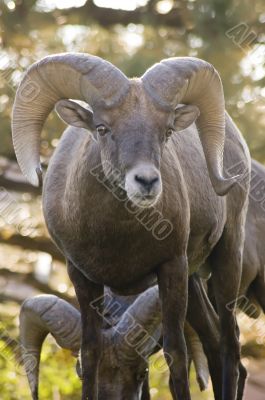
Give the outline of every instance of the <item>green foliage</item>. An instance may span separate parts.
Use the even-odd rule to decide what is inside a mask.
[[[52,340],[47,340],[43,347],[41,360],[40,379],[40,389],[39,391],[41,400],[79,400],[81,391],[81,383],[75,372],[75,360],[69,352],[58,348]],[[0,366],[1,372],[0,376],[1,400],[28,400],[31,398],[28,384],[23,367],[18,365],[18,360],[11,348],[6,351],[6,343],[0,340],[0,347],[1,351],[0,358]]]
[[[156,367],[156,360],[158,356],[156,354],[150,358],[150,389],[153,400],[171,400],[172,398],[169,391],[168,386],[169,376],[168,369],[164,372],[159,371]],[[209,387],[205,392],[200,392],[200,390],[196,380],[196,374],[192,363],[190,374],[190,386],[192,398],[194,400],[212,400],[213,396],[211,385],[209,383]],[[161,362],[161,364],[165,364]],[[161,355],[162,358],[162,352]]]
[[[40,398],[44,400],[49,400],[54,398],[58,398],[62,400],[80,400],[80,393],[81,383],[76,374],[75,367],[76,360],[73,357],[70,352],[63,350],[58,350],[58,348],[55,344],[45,343],[42,354],[41,361],[40,386]]]
[[[31,400],[30,392],[24,368],[21,364],[21,355],[18,335],[17,316],[19,313],[19,306],[12,303],[7,303],[0,310],[1,314],[0,333],[0,368],[1,372],[0,377],[0,400]],[[81,391],[81,383],[76,373],[75,368],[76,360],[69,351],[60,349],[56,344],[52,337],[48,336],[43,346],[42,351],[40,367],[40,386],[39,391],[41,400],[79,400]]]

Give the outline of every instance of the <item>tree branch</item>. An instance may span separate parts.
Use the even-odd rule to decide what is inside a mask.
[[[15,162],[3,157],[0,157],[0,187],[4,187],[6,189],[11,191],[22,192],[26,192],[31,193],[35,195],[41,195],[41,188],[38,188],[31,185],[25,180],[16,162]]]
[[[74,7],[66,9],[58,9],[48,12],[37,11],[34,7],[36,1],[32,1],[27,6],[27,0],[21,0],[14,11],[10,13],[9,18],[15,20],[23,21],[22,25],[25,27],[25,20],[32,29],[36,28],[39,29],[50,24],[63,24],[61,23],[87,25],[95,22],[99,24],[103,27],[109,27],[117,24],[126,25],[130,23],[137,24],[170,26],[180,28],[185,28],[185,23],[184,18],[185,14],[184,10],[186,6],[185,2],[177,7],[173,7],[171,11],[165,14],[158,13],[155,7],[157,0],[151,0],[144,6],[138,7],[134,10],[126,10],[100,7],[96,6],[92,0],[88,0],[82,7]]]
[[[20,192],[24,192],[30,193],[36,195],[40,195],[41,193],[41,188],[39,188],[35,187],[24,181],[20,180],[14,180],[9,178],[4,175],[0,175],[0,187],[3,187],[8,190],[13,191]]]
[[[17,234],[13,234],[8,237],[0,232],[0,243],[5,243],[3,244],[18,246],[22,248],[35,251],[39,251],[48,253],[56,260],[64,262],[65,260],[63,255],[57,248],[50,239],[46,238],[39,237],[34,239],[30,237],[24,236]]]
[[[6,268],[0,268],[0,274],[1,278],[4,278],[9,281],[14,280],[18,282],[16,283],[23,284],[21,283],[31,286],[36,289],[43,293],[47,294],[51,294],[57,296],[70,303],[77,307],[77,299],[68,295],[69,294],[59,292],[55,289],[51,288],[49,284],[43,283],[37,280],[32,272],[28,273],[24,273],[12,271]],[[3,299],[9,300],[10,296],[14,301],[15,297],[9,294],[0,293],[0,300]],[[16,297],[16,302],[19,302],[17,298]]]

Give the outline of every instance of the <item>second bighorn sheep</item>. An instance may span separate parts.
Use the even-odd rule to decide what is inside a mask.
[[[188,276],[198,269],[212,252],[212,273],[220,318],[223,365],[223,400],[236,400],[240,353],[237,324],[233,311],[225,306],[237,296],[241,271],[244,230],[249,184],[250,157],[244,141],[231,119],[225,114],[223,91],[220,78],[213,66],[202,60],[188,57],[167,59],[149,69],[141,78],[129,79],[117,68],[100,58],[86,54],[68,53],[47,57],[30,67],[19,86],[14,104],[12,126],[14,147],[21,170],[33,185],[41,183],[41,172],[39,156],[40,134],[45,120],[55,105],[60,116],[72,127],[66,130],[50,162],[43,189],[43,211],[50,234],[67,259],[69,275],[73,283],[80,306],[82,323],[82,340],[81,351],[83,371],[82,400],[96,400],[98,396],[97,380],[101,346],[101,331],[102,317],[90,307],[91,302],[102,295],[105,285],[124,293],[142,290],[157,277],[162,305],[164,350],[170,369],[173,394],[177,400],[190,400],[187,370],[187,357],[184,330],[188,293]],[[142,211],[144,206],[147,218],[152,217],[154,211],[159,212],[172,228],[168,235],[162,240],[143,226],[135,216],[137,210]],[[225,168],[241,161],[247,177],[237,186],[238,177],[223,177],[223,154],[225,135],[229,144],[224,159]],[[91,108],[87,109],[68,99],[84,100]],[[92,131],[95,141],[84,129]]]
[[[265,167],[257,161],[252,159],[251,168],[251,180],[249,196],[249,203],[245,228],[245,239],[243,257],[242,277],[238,297],[234,301],[246,314],[253,318],[258,318],[262,312],[265,313],[265,251],[263,242],[265,234]],[[210,293],[213,291],[210,283]],[[211,298],[213,297],[211,293]]]
[[[161,313],[157,286],[147,290],[137,297],[131,295],[129,299],[119,296],[115,296],[110,292],[105,293],[103,341],[103,356],[100,361],[99,372],[99,400],[150,400],[148,378],[148,357],[161,348],[158,342],[162,332],[161,325]],[[67,302],[52,295],[41,295],[25,300],[21,308],[20,317],[20,336],[24,361],[32,393],[37,393],[41,347],[46,336],[51,332],[60,347],[71,350],[74,356],[78,355],[81,342],[81,320],[79,311]],[[186,322],[185,333],[190,357],[194,363],[197,375],[197,380],[202,391],[207,387],[209,374],[207,363],[200,341],[194,330]],[[162,372],[165,366],[159,357],[156,362]]]

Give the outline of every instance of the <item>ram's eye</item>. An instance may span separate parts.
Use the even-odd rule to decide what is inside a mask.
[[[109,131],[107,127],[102,124],[100,125],[99,125],[96,127],[97,131],[97,133],[101,136],[103,136]]]
[[[174,132],[175,132],[173,128],[168,128],[165,134],[166,140],[167,140],[171,137]]]

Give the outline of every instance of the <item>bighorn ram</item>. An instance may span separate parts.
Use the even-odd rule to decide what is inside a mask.
[[[14,105],[12,126],[14,147],[21,170],[33,185],[41,184],[41,171],[39,157],[40,134],[45,120],[55,104],[58,113],[72,128],[66,130],[49,165],[43,188],[43,210],[50,234],[67,259],[69,275],[73,283],[80,306],[82,325],[82,342],[81,349],[83,380],[82,400],[96,400],[98,368],[101,350],[101,315],[89,306],[97,298],[101,296],[105,285],[119,292],[141,291],[157,278],[162,305],[164,350],[170,369],[174,397],[179,400],[190,400],[188,383],[186,346],[183,332],[188,296],[188,276],[198,269],[212,251],[212,273],[220,318],[223,367],[223,400],[236,400],[240,352],[236,320],[232,309],[227,309],[226,304],[236,298],[240,281],[245,219],[249,186],[248,175],[250,160],[245,143],[229,116],[225,114],[223,91],[219,75],[213,66],[202,60],[193,58],[174,58],[163,61],[149,69],[141,78],[129,79],[113,65],[95,56],[70,53],[46,57],[29,68],[18,89]],[[223,155],[225,132],[228,144],[224,160],[225,168],[242,161],[242,172],[246,172],[246,178],[237,186],[238,177],[223,177]],[[162,228],[156,231],[157,223],[153,224],[152,231],[137,218],[144,207],[147,220],[159,213],[170,228],[166,235]],[[92,108],[88,109],[68,99],[84,100]],[[92,131],[95,140],[82,128]]]
[[[161,311],[157,285],[137,297],[130,297],[128,302],[124,297],[109,295],[105,295],[104,313],[103,348],[103,356],[100,362],[99,371],[99,391],[98,396],[100,400],[113,400],[122,399],[149,400],[148,367],[148,358],[151,353],[158,351],[160,347],[158,340],[162,335],[161,322]],[[79,352],[81,341],[81,320],[79,311],[65,301],[53,295],[41,295],[26,300],[22,306],[20,316],[20,333],[23,355],[30,385],[32,394],[37,393],[40,355],[42,344],[47,334],[51,333],[61,347],[71,350],[76,357]],[[202,391],[206,388],[209,376],[207,362],[199,338],[190,326],[186,323],[185,334],[190,356],[193,360],[197,374],[197,379]],[[155,363],[163,369],[163,363]]]

